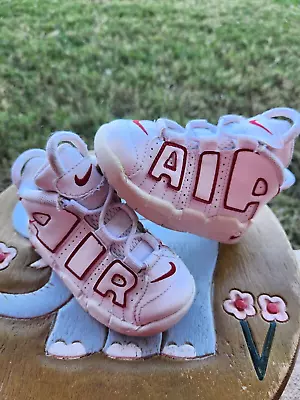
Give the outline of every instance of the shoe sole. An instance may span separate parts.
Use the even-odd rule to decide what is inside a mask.
[[[107,327],[122,334],[130,336],[149,336],[163,332],[176,324],[189,310],[194,300],[196,292],[196,287],[194,282],[189,300],[184,305],[181,309],[163,319],[152,322],[148,324],[139,326],[131,324],[114,316],[103,308],[93,299],[89,299],[74,282],[70,280],[68,276],[61,269],[57,263],[35,237],[30,235],[30,240],[36,251],[42,258],[54,271],[59,276],[66,286],[72,293],[82,308],[98,321]]]
[[[222,233],[224,229],[225,233],[229,223],[233,232],[244,232],[251,225],[252,221],[245,223],[240,222],[236,218],[219,216],[208,218],[202,213],[191,209],[181,210],[176,209],[173,204],[167,201],[151,195],[133,183],[125,173],[122,165],[116,154],[112,152],[107,139],[110,133],[106,127],[102,126],[97,133],[95,139],[95,150],[97,161],[101,169],[111,186],[113,186],[120,197],[127,201],[129,206],[135,210],[144,217],[161,226],[174,230],[186,232],[202,236],[225,243],[233,244],[239,241],[241,236],[237,237],[225,237]],[[215,225],[218,224],[220,233],[216,232]],[[210,235],[210,226],[212,234]]]

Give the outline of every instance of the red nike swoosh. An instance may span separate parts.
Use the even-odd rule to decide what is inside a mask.
[[[146,130],[142,125],[139,120],[133,120],[133,124],[134,123],[141,129],[142,129],[145,134],[148,135],[148,134]]]
[[[170,270],[166,273],[154,280],[149,283],[155,283],[161,281],[170,277],[175,274],[176,270],[176,267],[174,263],[173,262],[169,262],[169,263],[171,266]]]
[[[79,187],[86,185],[88,181],[90,178],[92,171],[92,163],[89,168],[85,174],[82,178],[80,178],[76,175],[75,174],[74,180],[77,186],[81,186]]]
[[[256,120],[251,120],[248,122],[259,127],[263,129],[269,133],[269,134],[273,135],[273,133],[265,127],[262,125]]]
[[[229,238],[231,240],[233,240],[238,238],[242,235],[240,234],[238,235],[234,235]]]

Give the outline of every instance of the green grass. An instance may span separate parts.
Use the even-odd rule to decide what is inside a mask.
[[[43,146],[51,131],[61,129],[74,130],[92,144],[94,134],[99,125],[114,118],[127,117],[154,119],[165,115],[182,123],[193,118],[206,118],[214,122],[224,113],[238,113],[250,116],[275,106],[288,106],[300,109],[300,37],[299,32],[300,10],[299,1],[277,0],[133,0],[129,1],[47,0],[0,0],[0,140],[0,161],[2,187],[6,185],[9,167],[18,153],[30,147]],[[299,208],[300,184],[275,200],[273,207],[287,231],[295,247],[300,247],[300,212]],[[292,168],[300,180],[300,146],[298,145]]]

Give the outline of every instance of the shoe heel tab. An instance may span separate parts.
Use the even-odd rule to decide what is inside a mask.
[[[290,141],[295,139],[300,133],[300,113],[294,109],[290,108],[278,107],[280,108],[274,108],[267,111],[261,115],[270,118],[283,117],[288,119],[292,121],[292,125],[288,131],[283,135],[284,142],[286,143]]]
[[[280,192],[289,188],[295,184],[296,180],[296,179],[294,175],[289,169],[285,169],[284,172],[284,181],[280,188]]]
[[[65,169],[59,157],[58,150],[59,145],[64,142],[69,143],[77,148],[84,157],[88,157],[89,155],[88,149],[86,144],[80,137],[80,136],[72,132],[68,131],[57,131],[52,134],[48,140],[46,148],[46,152],[48,159],[50,165],[57,176],[61,176],[65,173]]]
[[[18,156],[18,157],[13,164],[12,168],[11,169],[11,179],[13,184],[18,188],[20,186],[24,169],[26,165],[31,159],[36,158],[46,158],[46,153],[44,150],[40,149],[29,149]]]

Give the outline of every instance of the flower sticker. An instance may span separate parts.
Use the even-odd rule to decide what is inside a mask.
[[[273,321],[282,322],[287,322],[289,318],[289,317],[286,311],[286,304],[283,299],[277,296],[272,296],[274,297],[264,294],[259,296],[258,301],[259,304],[261,309],[261,314],[264,320],[269,322]]]
[[[253,317],[256,313],[256,310],[254,306],[254,301],[253,297],[250,293],[244,292],[238,291],[240,290],[232,289],[229,294],[230,299],[225,300],[223,304],[224,309],[227,313],[232,314],[239,320],[245,320],[249,316]]]
[[[240,326],[257,376],[260,381],[264,380],[267,370],[271,351],[277,327],[277,322],[284,322],[288,321],[289,317],[286,311],[286,304],[283,299],[277,296],[270,296],[266,294],[259,295],[257,300],[260,308],[262,318],[270,324],[263,344],[262,350],[260,353],[255,342],[251,327],[247,317],[256,315],[256,310],[254,306],[254,298],[249,292],[242,292],[236,289],[232,289],[229,294],[230,298],[225,300],[223,304],[224,311],[235,316],[239,321]]]
[[[8,247],[2,242],[0,242],[0,271],[6,269],[9,265],[11,261],[15,258],[17,254],[17,250],[16,249],[12,247]]]

